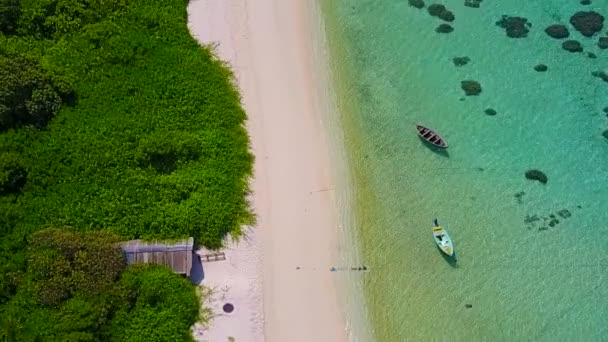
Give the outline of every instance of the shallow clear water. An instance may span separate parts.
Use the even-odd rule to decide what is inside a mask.
[[[343,126],[354,176],[353,205],[357,210],[355,224],[363,261],[371,268],[364,278],[364,294],[377,341],[442,340],[608,340],[608,288],[604,284],[608,270],[608,140],[600,134],[608,127],[608,119],[601,109],[608,106],[608,83],[591,76],[591,72],[608,68],[608,51],[597,48],[597,37],[584,38],[567,23],[571,15],[580,10],[595,10],[608,16],[608,1],[594,0],[592,5],[584,6],[575,1],[511,1],[504,3],[484,1],[479,9],[464,7],[464,1],[443,2],[455,15],[454,32],[442,35],[433,31],[442,21],[408,5],[407,1],[335,0],[324,5],[334,66],[343,76],[338,77]],[[430,221],[436,216],[453,238],[458,260],[454,265],[443,258],[433,244]],[[526,17],[532,24],[527,38],[510,39],[495,23],[503,14]],[[447,155],[431,150],[417,138],[413,125],[421,123],[439,131],[450,144]],[[543,29],[554,22],[568,25],[571,39],[580,40],[586,53],[570,53],[561,49],[561,41],[548,37]],[[483,90],[479,96],[465,96],[459,82],[470,79],[480,82]],[[549,179],[545,185],[524,178],[527,169],[541,169]],[[465,66],[455,67],[451,58],[466,55],[472,60]],[[536,72],[533,67],[540,63],[548,65],[548,72]],[[483,110],[494,108],[498,115],[488,117]],[[588,58],[586,51],[596,53],[597,59]],[[553,217],[560,223],[548,226]]]

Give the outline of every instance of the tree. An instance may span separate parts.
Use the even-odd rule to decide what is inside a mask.
[[[73,97],[73,90],[65,80],[46,74],[36,62],[22,56],[0,56],[0,130],[23,125],[34,125],[39,128],[44,128],[59,110],[64,100]]]
[[[20,191],[26,182],[28,173],[21,161],[18,154],[14,153],[0,153],[0,196]]]
[[[20,0],[0,0],[0,32],[7,34],[11,34],[15,32],[17,27],[17,23],[19,19],[21,11]]]

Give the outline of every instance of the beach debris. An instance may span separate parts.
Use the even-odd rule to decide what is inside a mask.
[[[539,64],[534,67],[534,69],[535,71],[540,72],[544,72],[548,70],[548,67],[544,64]]]
[[[230,313],[234,311],[234,305],[230,303],[227,303],[223,305],[222,310],[226,313]]]
[[[608,47],[608,37],[600,37],[598,40],[598,47],[601,49],[607,49]]]
[[[583,48],[579,41],[573,40],[567,40],[562,43],[562,48],[567,51],[572,52],[582,52],[583,50]]]
[[[438,4],[432,4],[428,6],[428,11],[431,16],[437,17],[445,21],[450,22],[454,21],[455,17],[453,13],[447,9],[444,5]]]
[[[473,307],[472,304],[465,304],[465,307],[468,308],[468,309]]]
[[[521,192],[517,192],[514,196],[519,204],[522,204],[523,202],[523,197],[525,194],[525,192],[523,191],[519,191]]]
[[[602,79],[604,82],[608,82],[608,73],[602,70],[600,71],[596,71],[592,72],[592,76]]]
[[[409,5],[416,8],[420,9],[424,7],[425,5],[424,1],[422,0],[408,0]]]
[[[483,0],[465,0],[464,5],[464,6],[472,8],[479,8],[482,1]]]
[[[438,33],[451,33],[454,29],[451,25],[444,23],[441,24],[434,30]]]
[[[592,59],[596,59],[597,57],[597,55],[591,52],[589,52],[587,53],[587,57],[588,57]]]
[[[596,33],[602,31],[603,25],[604,17],[598,13],[593,11],[585,12],[587,11],[581,11],[576,13],[570,18],[570,22],[574,27],[578,31],[583,35],[587,37],[591,37]]]
[[[524,38],[528,36],[529,29],[532,25],[526,18],[522,17],[512,17],[507,15],[503,15],[501,19],[495,23],[498,26],[505,29],[508,37],[513,38]]]
[[[580,3],[582,5],[589,5],[593,2],[590,0],[581,0]]]
[[[458,67],[464,66],[470,62],[470,58],[466,56],[462,56],[464,57],[454,57],[452,60],[455,66]]]
[[[555,24],[548,26],[545,30],[545,32],[551,37],[557,39],[561,39],[569,37],[569,32],[566,26],[561,24]]]
[[[491,116],[495,116],[497,114],[496,110],[495,110],[491,108],[488,108],[484,110],[484,113],[487,115]]]
[[[547,176],[541,171],[536,169],[532,169],[525,172],[525,177],[528,179],[532,180],[536,180],[543,184],[546,184],[548,180]]]
[[[300,270],[300,267],[298,266],[297,265],[296,270]]]
[[[482,90],[480,83],[476,81],[472,80],[463,80],[465,81],[461,81],[461,88],[465,91],[465,95],[470,96],[476,96],[480,94]]]
[[[366,271],[369,269],[364,265],[360,266],[350,267],[337,267],[333,266],[330,268],[330,272],[343,271]]]

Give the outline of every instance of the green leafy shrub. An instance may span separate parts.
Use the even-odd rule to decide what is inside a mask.
[[[80,30],[85,25],[97,22],[124,8],[126,4],[124,0],[32,0],[28,1],[24,1],[18,26],[18,33],[22,35],[48,38],[53,37],[57,37]]]
[[[28,174],[26,169],[23,165],[18,154],[14,153],[0,153],[0,196],[20,191],[26,183]],[[0,222],[1,225],[4,222]]]
[[[143,167],[152,167],[157,171],[161,173],[171,173],[181,165],[191,161],[196,161],[201,156],[203,147],[202,139],[193,134],[181,132],[169,132],[156,134],[145,139],[141,143],[138,149],[137,158],[138,163]]]

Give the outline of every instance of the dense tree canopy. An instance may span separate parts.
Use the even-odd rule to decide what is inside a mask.
[[[245,115],[229,69],[207,48],[199,46],[188,33],[185,0],[0,0],[0,340],[53,341],[177,341],[190,339],[189,327],[198,317],[198,298],[190,282],[161,267],[128,267],[113,243],[114,239],[167,239],[193,236],[198,244],[219,249],[227,236],[239,237],[242,226],[255,221],[246,198],[253,162],[244,125]],[[46,229],[70,226],[68,230]]]
[[[0,31],[6,34],[10,34],[15,32],[21,11],[21,4],[20,0],[0,0]]]

